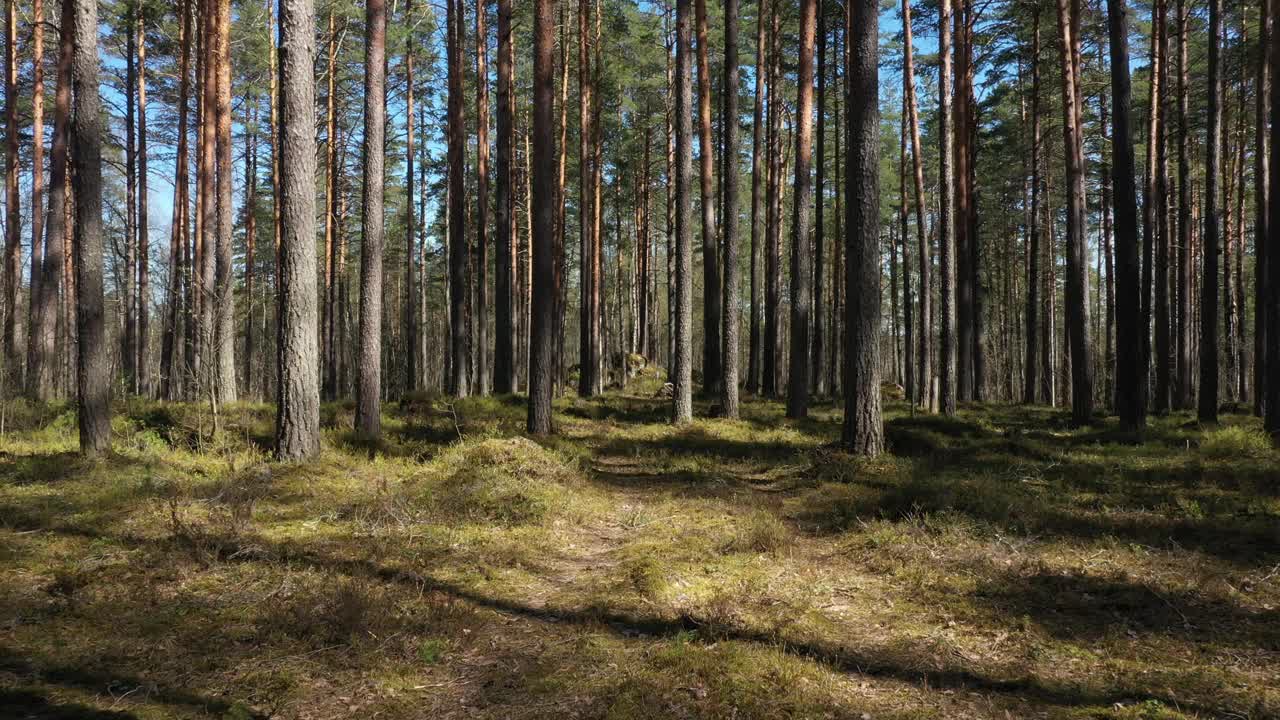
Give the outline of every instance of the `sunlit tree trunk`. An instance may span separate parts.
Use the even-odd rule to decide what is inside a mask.
[[[49,401],[57,392],[58,359],[57,353],[59,289],[69,248],[65,242],[69,229],[66,221],[68,181],[67,165],[71,107],[71,72],[73,53],[73,33],[62,31],[59,35],[49,191],[48,222],[43,226],[47,234],[40,266],[40,280],[35,290],[38,294],[31,331],[36,336],[34,363],[28,370],[29,394],[35,401]],[[61,10],[61,28],[70,28],[74,23],[74,2],[63,0]]]
[[[674,371],[672,379],[675,388],[672,418],[676,425],[690,423],[692,418],[692,217],[691,181],[692,177],[692,126],[691,107],[692,101],[690,15],[690,0],[677,0],[676,10],[675,89],[675,170],[676,280],[677,285]]]
[[[724,147],[722,153],[724,251],[723,264],[723,377],[720,383],[720,402],[723,415],[729,418],[738,417],[739,345],[739,214],[738,136],[739,132],[738,0],[725,0],[725,67],[722,122]],[[648,160],[648,137],[646,133],[644,171],[647,176]],[[645,196],[647,218],[647,186]]]
[[[879,232],[880,214],[879,181],[879,148],[878,9],[877,0],[850,0],[848,25],[847,90],[847,130],[849,141],[847,160],[847,218],[845,242],[847,250],[846,360],[843,442],[859,455],[876,456],[885,450],[879,381],[881,296]]]
[[[276,428],[276,456],[284,460],[303,460],[318,454],[320,443],[319,426],[320,394],[318,366],[316,262],[315,253],[315,182],[316,172],[314,51],[315,47],[315,14],[312,0],[292,0],[281,4],[280,25],[280,172],[281,229],[279,302],[278,393]]]
[[[363,170],[360,312],[360,342],[355,421],[356,433],[366,439],[375,440],[381,436],[380,414],[384,225],[383,213],[386,92],[385,63],[386,12],[384,0],[366,0],[365,27]]]
[[[552,408],[556,293],[555,278],[554,238],[557,196],[555,182],[555,146],[553,118],[554,104],[555,0],[535,0],[534,34],[533,129],[535,157],[531,163],[533,200],[531,209],[532,241],[532,319],[529,371],[529,396],[527,428],[530,433],[545,434],[552,432]]]
[[[98,19],[96,2],[89,0],[63,0],[75,6],[72,28],[63,27],[73,35],[74,49],[72,72],[75,103],[73,134],[75,221],[75,252],[78,353],[78,383],[77,400],[80,451],[85,456],[96,456],[109,452],[111,447],[110,401],[111,397],[110,365],[105,330],[105,300],[103,284],[103,221],[102,148],[104,131],[102,106],[99,94]]]
[[[941,341],[939,402],[941,412],[949,416],[955,414],[957,407],[956,267],[956,241],[954,233],[953,196],[954,187],[952,117],[951,0],[940,0],[939,13],[939,52],[940,60],[938,126],[938,137],[941,145],[939,164],[939,232],[941,295],[940,319]]]

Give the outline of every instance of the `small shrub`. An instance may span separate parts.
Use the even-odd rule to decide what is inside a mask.
[[[1272,453],[1271,441],[1264,432],[1239,426],[1228,426],[1205,433],[1200,444],[1200,449],[1203,455],[1209,458],[1220,460],[1247,459],[1255,459],[1267,457]]]
[[[567,486],[578,481],[577,472],[550,452],[524,437],[503,440],[493,439],[461,444],[445,453],[437,461],[444,477],[442,482],[428,491],[427,502],[434,510],[448,516],[513,525],[541,523],[572,501]]]
[[[728,548],[734,552],[774,553],[786,546],[790,540],[789,529],[772,513],[760,509],[751,513],[738,523]]]

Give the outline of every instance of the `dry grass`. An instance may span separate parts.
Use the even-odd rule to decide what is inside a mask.
[[[740,421],[702,420],[678,431],[667,426],[649,374],[641,373],[629,393],[557,404],[559,436],[539,443],[520,436],[523,412],[518,398],[473,399],[450,406],[429,395],[416,396],[387,413],[385,442],[370,448],[345,430],[349,408],[326,406],[326,452],[313,463],[280,467],[265,461],[271,408],[249,404],[228,409],[217,433],[201,407],[135,403],[119,408],[119,453],[98,463],[79,460],[66,407],[20,406],[0,443],[0,705],[16,717],[65,718],[464,718],[1270,718],[1280,713],[1280,459],[1249,418],[1230,416],[1225,427],[1203,433],[1183,416],[1158,419],[1140,444],[1108,425],[1071,431],[1060,413],[1044,409],[972,408],[955,420],[907,416],[890,404],[891,456],[865,463],[835,449],[839,417],[826,405],[804,423],[785,421],[776,403],[748,402]]]

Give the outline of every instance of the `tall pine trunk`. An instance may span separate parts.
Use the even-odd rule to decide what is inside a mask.
[[[446,25],[447,51],[447,134],[448,210],[450,361],[447,391],[452,396],[460,398],[469,395],[469,336],[467,319],[468,271],[468,252],[465,221],[464,155],[465,151],[462,103],[462,61],[461,52],[463,13],[460,0],[447,0]]]
[[[697,44],[699,148],[702,232],[703,274],[703,391],[709,395],[717,394],[722,379],[721,354],[721,298],[719,255],[719,244],[716,227],[716,187],[714,174],[715,154],[712,137],[711,114],[711,85],[707,23],[706,0],[695,0],[695,11]]]
[[[797,107],[796,148],[791,253],[791,327],[787,417],[804,418],[808,412],[810,386],[810,362],[813,297],[812,274],[812,251],[810,234],[812,190],[810,174],[811,170],[815,24],[818,0],[801,0],[800,19]],[[851,145],[850,150],[865,153],[865,148]],[[855,208],[851,197],[850,208]],[[850,122],[854,122],[852,112]]]
[[[751,205],[750,271],[750,311],[748,364],[746,392],[754,394],[760,389],[763,359],[763,250],[767,211],[765,197],[769,162],[766,156],[765,98],[767,73],[763,69],[767,61],[766,26],[768,19],[767,0],[759,0],[757,7],[756,55],[753,118]]]
[[[49,191],[48,222],[43,226],[47,233],[41,260],[36,311],[31,330],[36,338],[34,363],[28,370],[29,393],[33,400],[48,401],[57,393],[57,350],[59,289],[66,261],[68,229],[66,221],[68,181],[67,164],[71,109],[71,73],[73,54],[73,33],[62,31],[59,35]],[[71,28],[74,22],[74,2],[63,0],[61,10],[61,28]]]
[[[63,0],[75,5],[72,28],[63,27],[63,32],[72,31],[74,46],[72,72],[75,103],[72,139],[74,160],[76,307],[78,346],[77,390],[79,438],[81,454],[92,457],[109,452],[111,447],[110,401],[111,397],[110,365],[106,338],[103,275],[103,221],[102,153],[104,130],[102,107],[99,91],[98,23],[97,4],[91,0]],[[10,205],[11,212],[16,211],[16,205]]]
[[[514,358],[513,299],[514,263],[512,252],[514,237],[512,178],[513,165],[514,55],[512,36],[512,0],[498,0],[497,11],[498,54],[497,61],[496,165],[495,206],[496,231],[495,240],[495,292],[494,303],[495,325],[495,345],[493,391],[499,395],[514,392],[515,366]]]
[[[692,121],[691,112],[692,96],[691,63],[690,0],[677,0],[676,8],[675,91],[675,200],[676,282],[677,290],[675,320],[674,394],[672,420],[677,425],[692,422],[692,217],[691,181],[692,177]]]
[[[487,0],[476,0],[476,90],[477,116],[477,178],[476,182],[475,307],[474,317],[476,340],[474,363],[474,391],[480,395],[489,395],[490,385],[488,346],[488,220],[490,172],[488,63],[487,56],[488,36],[486,24]]]
[[[1220,289],[1219,267],[1221,246],[1219,181],[1221,172],[1222,110],[1222,81],[1219,43],[1222,37],[1221,0],[1209,0],[1209,40],[1208,59],[1209,69],[1208,137],[1206,145],[1206,165],[1202,281],[1200,300],[1200,338],[1198,416],[1201,423],[1216,423],[1218,418],[1219,352],[1220,339],[1218,334]]]
[[[1069,342],[1072,400],[1072,419],[1077,425],[1091,422],[1093,401],[1093,372],[1087,287],[1087,264],[1085,174],[1079,83],[1080,75],[1077,7],[1074,0],[1057,0],[1061,50],[1064,116],[1063,121],[1064,150],[1067,163],[1067,213],[1065,317]]]
[[[320,445],[319,422],[320,402],[317,325],[318,306],[316,283],[314,182],[316,170],[314,53],[315,43],[315,16],[313,0],[295,0],[281,4],[279,61],[280,73],[280,187],[281,229],[279,285],[278,394],[276,428],[276,456],[283,460],[303,460],[317,455]]]
[[[556,294],[554,246],[557,195],[555,181],[556,165],[553,117],[554,107],[555,0],[535,0],[533,77],[533,134],[535,156],[532,161],[532,206],[530,210],[532,230],[532,298],[529,370],[529,396],[527,428],[530,433],[545,434],[552,432],[552,407]]]
[[[368,440],[377,440],[381,434],[380,415],[384,225],[383,206],[386,95],[385,64],[386,11],[384,0],[366,0],[365,27],[363,170],[360,312],[360,341],[355,428],[357,434]]]
[[[874,456],[884,451],[884,433],[881,412],[881,391],[879,387],[881,291],[879,232],[879,130],[878,29],[876,0],[851,0],[848,23],[847,92],[847,131],[849,141],[847,159],[847,218],[845,242],[847,250],[845,337],[846,349],[845,413],[842,439],[857,455]],[[944,9],[949,0],[942,0]]]
[[[941,295],[940,319],[941,340],[939,404],[941,412],[948,416],[954,415],[957,409],[956,266],[955,219],[953,213],[954,174],[953,169],[951,27],[951,0],[940,0],[939,13],[939,53],[940,57],[938,131],[940,143],[939,176],[939,232]]]
[[[722,214],[724,241],[723,274],[723,377],[720,383],[720,403],[724,417],[737,418],[739,411],[739,281],[739,202],[738,137],[739,131],[738,0],[725,0],[725,72],[722,122],[724,146],[722,150],[723,205]],[[646,176],[645,200],[646,206],[644,212],[647,219],[648,135],[646,131],[644,172]],[[648,314],[643,306],[641,314]],[[647,246],[644,255],[648,258]]]
[[[1122,426],[1131,430],[1141,429],[1145,423],[1146,407],[1147,361],[1144,346],[1148,331],[1147,321],[1141,310],[1140,293],[1139,246],[1135,179],[1128,41],[1128,11],[1125,0],[1108,0],[1108,8],[1113,125],[1112,140],[1112,180],[1115,207],[1116,335],[1119,350],[1115,357],[1116,407]]]

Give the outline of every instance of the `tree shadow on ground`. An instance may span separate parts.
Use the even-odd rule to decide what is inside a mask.
[[[1057,573],[1041,569],[1029,573],[1019,572],[1003,573],[979,583],[974,595],[993,619],[1029,617],[1056,638],[1084,644],[1111,635],[1160,635],[1191,643],[1273,652],[1280,650],[1280,611],[1244,607],[1225,598],[1179,590],[1158,590],[1146,583],[1134,581],[1117,573],[1110,577],[1076,572]]]

